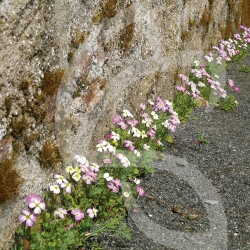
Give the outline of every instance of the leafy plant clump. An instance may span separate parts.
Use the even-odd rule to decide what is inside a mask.
[[[221,76],[228,66],[231,61],[242,60],[247,54],[247,49],[250,43],[250,28],[241,25],[241,34],[234,34],[234,39],[230,39],[227,41],[222,40],[219,45],[213,47],[214,51],[204,56],[205,60],[205,64],[195,59],[194,64],[188,77],[182,74],[178,75],[182,81],[182,85],[176,87],[177,92],[174,104],[178,113],[180,114],[180,120],[185,120],[194,106],[199,106],[200,100],[207,100],[210,105],[220,106],[224,110],[233,110],[237,105],[237,103],[233,96],[228,94],[230,92],[237,92],[241,89],[237,86],[236,86],[233,80],[229,79],[224,83]],[[241,69],[246,71],[249,69],[245,67]]]
[[[98,154],[94,163],[90,163],[84,156],[76,155],[76,164],[66,167],[64,174],[54,174],[55,183],[50,185],[43,199],[35,194],[31,194],[26,198],[28,209],[23,210],[19,218],[21,225],[17,233],[17,238],[21,239],[15,249],[75,249],[79,247],[93,247],[88,240],[90,237],[97,236],[106,232],[114,234],[118,237],[130,238],[131,234],[125,222],[128,210],[137,207],[133,197],[143,196],[145,192],[140,185],[140,177],[155,170],[149,165],[159,157],[158,150],[163,150],[171,140],[171,133],[175,132],[180,122],[171,102],[156,97],[156,101],[148,100],[147,104],[140,104],[141,112],[138,117],[134,117],[128,110],[124,109],[121,116],[115,115],[112,120],[116,126],[106,139],[101,139],[96,146]]]
[[[250,71],[250,67],[245,65],[243,65],[240,70],[241,71],[245,73],[249,73]]]

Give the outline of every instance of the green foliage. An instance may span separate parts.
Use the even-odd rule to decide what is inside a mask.
[[[220,100],[219,105],[220,103],[220,107],[222,110],[229,111],[233,111],[237,106],[237,102],[234,95],[229,95],[225,98]]]
[[[195,142],[198,147],[200,151],[201,150],[201,146],[202,144],[209,145],[210,143],[210,141],[205,137],[205,133],[200,134],[199,132],[197,139],[196,137]]]
[[[184,93],[180,92],[177,91],[175,95],[174,103],[174,107],[176,111],[178,114],[179,118],[181,122],[186,121],[189,117],[192,111],[197,105],[195,102],[195,100],[193,99],[188,95]]]
[[[241,72],[248,73],[250,72],[250,67],[246,66],[247,65],[242,65],[242,66],[240,70]]]

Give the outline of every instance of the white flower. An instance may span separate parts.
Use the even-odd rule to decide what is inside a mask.
[[[105,179],[108,181],[112,181],[114,179],[112,178],[114,177],[110,176]]]
[[[54,177],[54,178],[58,179],[55,181],[59,184],[62,184],[60,183],[64,182],[65,178],[61,175],[56,174]]]
[[[99,172],[99,168],[101,168],[97,165],[99,164],[93,163],[92,164],[90,167],[90,170],[95,172]]]
[[[124,197],[128,198],[129,197],[129,193],[128,192],[124,192],[123,195]]]
[[[102,143],[99,143],[96,147],[97,147],[97,151],[101,152],[106,151],[107,147]]]
[[[114,132],[113,133],[112,131],[111,136],[112,139],[117,141],[120,140],[120,135]]]
[[[140,137],[141,135],[141,134],[140,130],[134,127],[132,127],[133,136],[136,137]]]
[[[167,100],[165,100],[165,103],[167,106],[171,106],[172,108],[173,103]]]
[[[168,120],[164,121],[166,122],[161,123],[164,127],[168,128],[169,124]]]
[[[145,131],[143,130],[140,134],[141,137],[144,138],[148,137]]]
[[[113,146],[109,143],[108,142],[107,148],[109,152],[113,152],[114,154],[116,151],[116,147]]]
[[[79,173],[81,173],[81,169],[79,167],[75,167],[75,173],[81,174]]]
[[[123,156],[125,157],[121,159],[121,163],[122,163],[124,167],[126,167],[130,166],[130,162],[127,157]]]
[[[144,144],[143,147],[143,149],[148,150],[149,150],[150,146],[149,146],[146,144]]]
[[[136,150],[133,151],[136,156],[139,157],[140,157],[140,152]]]
[[[151,114],[153,118],[153,119],[157,120],[158,119],[158,115],[153,111],[152,110]]]
[[[69,166],[66,168],[66,172],[72,174],[75,172],[75,168],[74,170],[73,166]]]
[[[109,177],[109,173],[104,173],[103,178],[107,179],[105,178]]]
[[[139,185],[140,184],[140,180],[136,178],[135,177],[134,182],[135,184]]]
[[[148,100],[148,103],[153,106],[154,104],[154,102],[150,100]]]
[[[133,117],[133,115],[126,109],[124,110],[123,111],[123,116],[126,117]]]
[[[108,173],[104,173],[103,178],[107,180],[108,181],[112,181],[113,179],[113,177],[108,175],[110,174]]]
[[[152,119],[148,118],[144,120],[142,120],[142,123],[146,124],[146,127],[150,127],[150,126],[152,123]]]
[[[81,176],[80,174],[76,172],[76,173],[73,174],[72,178],[77,182],[80,180]]]
[[[197,60],[194,61],[195,66],[199,66],[199,61]]]
[[[87,160],[86,159],[85,157],[80,155],[76,155],[75,158],[79,163],[84,164],[85,164]]]
[[[60,189],[58,185],[53,185],[51,186],[50,187],[50,191],[51,191],[56,194],[59,194],[60,193]]]

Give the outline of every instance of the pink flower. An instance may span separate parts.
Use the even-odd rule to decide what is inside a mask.
[[[121,181],[118,179],[112,180],[112,181],[118,188],[120,186],[121,188],[122,184]]]
[[[155,137],[156,131],[152,128],[151,130],[147,132],[147,135],[152,139]]]
[[[32,215],[29,210],[24,210],[22,211],[23,215],[19,215],[19,217],[18,218],[20,223],[22,223],[26,221],[26,226],[30,226],[29,227],[33,226],[33,225],[36,221],[36,217],[33,213]]]
[[[104,158],[103,161],[106,165],[107,164],[112,163],[112,160],[108,158]]]
[[[89,185],[90,184],[92,184],[90,183],[94,181],[93,177],[92,177],[89,175],[83,175],[82,178],[85,182],[85,183]]]
[[[159,146],[163,146],[163,144],[158,138],[157,143]]]
[[[128,147],[133,146],[133,142],[128,140],[125,140],[124,142],[124,146],[128,148]]]
[[[25,199],[27,202],[28,203],[32,202],[34,199],[38,199],[36,200],[42,201],[42,198],[40,197],[35,194],[30,194],[30,195],[25,198]]]
[[[75,224],[73,223],[69,225],[67,229],[68,230],[69,230],[75,226]]]
[[[146,105],[142,103],[140,104],[140,108],[144,111],[146,109]]]
[[[127,126],[122,120],[121,122],[116,123],[121,127],[122,130],[124,130],[128,127]]]
[[[112,120],[114,123],[118,124],[118,123],[123,121],[123,118],[118,115],[115,115]]]
[[[58,208],[58,210],[54,212],[54,215],[58,215],[62,220],[66,214],[67,216],[67,211],[66,210],[62,208]]]
[[[235,92],[239,92],[240,90],[239,86],[234,86],[233,91]]]
[[[41,214],[41,210],[44,210],[45,208],[45,203],[41,202],[41,200],[39,199],[34,198],[33,201],[30,202],[29,205],[30,208],[35,208],[34,210],[34,214]]]
[[[97,214],[98,210],[94,208],[93,209],[89,208],[88,210],[87,208],[87,212],[90,218],[98,217],[97,216]]]
[[[119,189],[112,181],[108,183],[108,188],[110,189],[115,193],[116,193],[120,190]]]
[[[132,127],[134,127],[138,125],[139,124],[138,120],[130,120],[126,122],[128,123],[127,124],[131,126]]]
[[[65,185],[66,185],[66,193],[71,193],[71,185],[68,181]]]
[[[144,196],[145,192],[142,187],[138,186],[136,189],[137,192],[139,196]]]
[[[234,81],[232,79],[228,79],[228,84],[230,87],[234,87]]]
[[[99,168],[100,168],[96,163],[92,163],[92,165],[88,168],[92,171],[95,172],[99,172]]]
[[[71,214],[75,216],[75,220],[78,221],[79,221],[84,218],[84,214],[81,210],[77,209],[73,209],[71,212]]]
[[[182,74],[178,74],[179,78],[181,78],[182,81],[186,83],[190,82],[189,81],[188,77],[186,77],[186,76]]]
[[[186,86],[182,85],[183,86],[176,86],[176,90],[180,91],[181,92],[185,93],[186,89]]]

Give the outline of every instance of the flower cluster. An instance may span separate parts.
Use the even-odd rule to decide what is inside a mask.
[[[134,117],[127,109],[123,110],[123,117],[116,114],[113,118],[113,122],[119,127],[108,136],[108,140],[112,138],[111,144],[121,149],[127,149],[133,152],[136,156],[140,157],[140,150],[147,150],[152,149],[154,150],[162,148],[164,145],[162,140],[166,138],[168,134],[176,131],[176,129],[180,122],[177,112],[175,112],[172,102],[157,97],[155,101],[148,100],[147,104],[140,103],[141,110],[140,115],[137,119],[132,118]],[[116,135],[117,133],[122,135],[122,139]]]
[[[85,216],[83,211],[77,208],[71,210],[70,214],[73,215],[74,218],[76,222],[78,222],[83,219],[84,219]],[[65,216],[69,215],[66,209],[60,208],[58,208],[54,213],[55,216],[59,216],[62,220],[63,218],[64,220]],[[95,208],[89,208],[88,207],[87,212],[90,218],[98,217],[97,216],[97,212],[99,211]]]
[[[31,227],[36,221],[36,215],[42,214],[41,213],[44,209],[45,211],[45,203],[41,200],[43,199],[35,194],[30,194],[30,195],[25,198],[27,199],[25,199],[28,204],[29,210],[26,209],[21,212],[24,214],[19,215],[19,217],[18,218],[20,223],[26,222],[26,226],[27,226]]]
[[[247,49],[250,42],[250,29],[244,26],[241,26],[242,34],[234,34],[234,39],[230,39],[227,41],[222,40],[218,46],[214,46],[215,53],[210,52],[209,54],[204,56],[207,65],[205,66],[200,64],[197,60],[194,62],[195,66],[190,73],[190,78],[182,74],[178,75],[184,84],[180,86],[176,86],[176,90],[180,92],[184,93],[193,98],[197,98],[203,95],[204,91],[204,87],[209,86],[213,90],[214,94],[220,97],[225,99],[228,95],[222,83],[218,80],[219,76],[218,75],[225,67],[226,63],[233,60]],[[232,88],[234,92],[238,92],[240,89],[232,83],[232,80],[228,79],[228,86]]]

